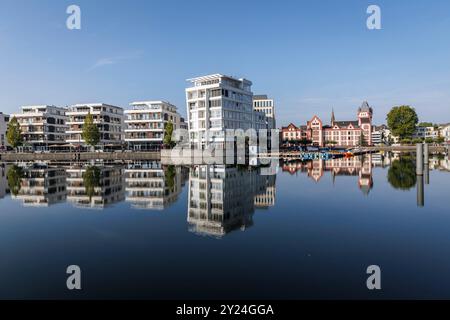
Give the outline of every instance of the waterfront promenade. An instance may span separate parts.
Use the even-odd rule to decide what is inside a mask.
[[[45,153],[16,153],[14,152],[0,153],[0,161],[8,162],[21,161],[77,161],[100,160],[112,161],[119,160],[161,160],[163,157],[166,161],[170,156],[170,150],[163,150],[161,151],[137,152],[126,151],[128,152],[61,152]],[[364,149],[364,153],[369,152],[416,152],[416,145],[410,146],[388,146],[366,147]],[[300,152],[288,151],[282,151],[268,155],[263,155],[263,157],[282,158],[286,156],[292,156]],[[435,146],[429,145],[429,151],[433,153],[448,153],[449,146]]]

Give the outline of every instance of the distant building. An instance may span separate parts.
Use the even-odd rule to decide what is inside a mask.
[[[159,148],[163,143],[165,126],[168,122],[172,122],[175,130],[181,128],[181,118],[177,111],[177,107],[165,101],[146,101],[142,102],[135,102],[131,103],[132,109],[128,110],[125,110],[125,122],[126,126],[125,131],[125,140],[133,150],[149,150]]]
[[[357,111],[357,120],[353,121],[336,121],[334,111],[332,112],[330,125],[325,125],[319,117],[315,115],[307,124],[305,128],[301,126],[297,127],[291,123],[288,127],[282,127],[282,140],[302,140],[306,139],[312,141],[312,144],[318,146],[333,145],[343,147],[353,147],[363,145],[373,146],[372,135],[373,128],[372,124],[373,110],[365,101]]]
[[[379,126],[375,126],[373,127],[372,136],[372,141],[373,145],[389,144],[390,131],[389,130],[386,125],[383,125]]]
[[[276,125],[275,110],[274,100],[267,97],[267,95],[254,95],[253,98],[253,107],[255,111],[263,112],[265,115],[267,119],[268,130],[276,129]]]
[[[246,79],[237,79],[232,77],[219,74],[215,74],[189,79],[187,80],[193,85],[186,89],[186,94],[189,136],[191,143],[196,145],[200,148],[207,144],[213,144],[222,147],[225,143],[225,138],[224,134],[226,129],[241,129],[245,130],[263,125],[261,120],[262,114],[255,115],[253,108],[253,94],[251,90],[252,82]]]
[[[5,150],[9,144],[7,140],[6,133],[9,120],[9,116],[0,112],[0,151],[3,150]]]
[[[100,132],[100,140],[99,145],[119,145],[123,143],[124,117],[123,108],[102,103],[94,103],[92,104],[78,104],[70,106],[66,114],[68,117],[67,123],[69,127],[67,133],[67,143],[82,145],[85,145],[85,141],[82,137],[82,132],[85,119],[89,113],[93,116],[94,122],[97,126]]]
[[[286,127],[282,127],[281,130],[282,141],[296,141],[300,140],[307,139],[307,127],[305,126],[296,126],[292,123],[291,123]]]
[[[66,122],[67,118],[66,113],[66,109],[50,105],[38,105],[36,106],[25,106],[21,107],[21,113],[17,114],[13,114],[10,118],[16,117],[20,125],[24,144],[30,146],[35,150],[47,150],[49,146],[56,145],[60,145],[65,143],[67,126]]]
[[[443,125],[440,130],[440,136],[444,138],[447,143],[450,143],[450,124],[446,124],[448,125]]]
[[[439,129],[432,126],[418,126],[415,131],[412,137],[416,139],[435,139],[439,137]]]

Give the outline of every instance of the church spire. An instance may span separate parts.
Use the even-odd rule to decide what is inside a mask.
[[[335,119],[334,108],[332,108],[331,121],[331,126],[334,126]]]

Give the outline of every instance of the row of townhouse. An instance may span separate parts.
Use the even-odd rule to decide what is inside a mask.
[[[127,110],[117,106],[102,103],[86,104],[77,104],[66,108],[62,108],[51,105],[31,106],[22,107],[21,113],[11,115],[11,118],[16,117],[20,124],[25,144],[31,146],[36,150],[45,150],[52,146],[64,145],[69,146],[83,146],[85,142],[82,137],[83,127],[87,115],[91,114],[100,132],[100,145],[104,146],[125,144],[135,150],[148,150],[163,143],[165,125],[170,121],[174,124],[174,129],[187,129],[190,139],[190,143],[201,148],[210,143],[224,145],[225,139],[225,130],[230,129],[256,130],[267,129],[269,137],[272,129],[276,129],[274,100],[269,98],[265,95],[253,95],[251,90],[252,82],[246,79],[239,79],[219,74],[213,74],[186,80],[191,83],[186,90],[187,123],[177,111],[177,107],[165,101],[148,101],[134,102],[130,104],[131,108]]]
[[[78,104],[63,108],[51,105],[23,106],[20,113],[11,115],[8,120],[15,117],[20,125],[24,144],[29,146],[36,150],[45,150],[53,146],[82,146],[86,143],[82,137],[83,126],[87,115],[91,114],[100,132],[100,140],[99,145],[104,146],[122,145],[125,141],[132,149],[147,150],[161,145],[163,141],[165,125],[170,121],[174,124],[174,129],[184,128],[184,120],[177,111],[176,106],[164,101],[145,101],[130,103],[131,109],[125,110],[120,107],[104,103]],[[0,116],[0,133],[2,138],[6,133],[7,121],[3,121]]]

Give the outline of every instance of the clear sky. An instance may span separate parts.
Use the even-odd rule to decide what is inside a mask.
[[[327,0],[314,1],[236,0],[221,1],[201,0],[132,0],[126,1],[102,0],[0,0],[0,112],[15,113],[21,105],[38,104],[54,104],[62,106],[86,102],[104,102],[127,107],[130,102],[138,100],[167,100],[178,106],[181,113],[185,115],[185,79],[211,73],[220,73],[252,80],[254,94],[267,94],[276,100],[279,125],[291,122],[302,124],[316,114],[329,122],[331,109],[335,110],[337,120],[355,119],[356,108],[366,99],[374,107],[375,123],[382,123],[391,106],[408,103],[416,108],[421,121],[450,122],[450,1],[446,0]],[[82,15],[81,30],[67,30],[66,25],[66,8],[72,4],[80,5]],[[371,4],[380,5],[382,15],[382,30],[368,30],[366,26],[367,8]]]

